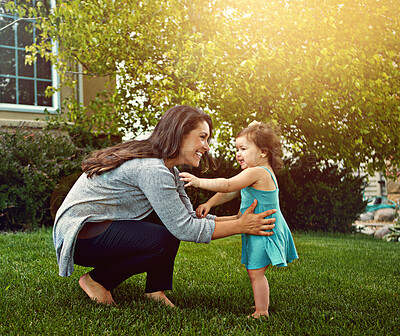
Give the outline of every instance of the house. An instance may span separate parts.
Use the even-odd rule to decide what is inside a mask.
[[[0,0],[0,46],[0,127],[16,126],[22,123],[30,127],[42,127],[46,125],[45,118],[45,110],[51,113],[61,110],[61,102],[66,98],[74,95],[78,102],[85,105],[95,97],[97,92],[100,92],[105,84],[105,78],[87,78],[82,75],[82,69],[78,68],[70,76],[75,76],[77,83],[75,90],[67,87],[60,87],[58,76],[53,66],[48,61],[39,57],[36,63],[32,65],[25,64],[25,46],[30,45],[34,42],[37,34],[34,25],[34,19],[23,19],[5,10],[4,1]],[[45,90],[49,85],[60,89],[51,97],[46,97]],[[55,5],[55,0],[44,1],[50,8]],[[23,1],[13,1],[17,4]]]
[[[387,185],[387,181],[385,177],[383,176],[382,172],[376,172],[374,175],[368,176],[365,189],[364,192],[364,198],[367,199],[371,197],[378,196],[387,196],[388,194]]]

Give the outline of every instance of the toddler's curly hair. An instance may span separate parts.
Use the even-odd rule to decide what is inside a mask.
[[[267,153],[268,162],[274,170],[278,170],[283,168],[282,152],[282,148],[280,138],[279,139],[280,132],[279,128],[270,122],[266,124],[261,122],[251,122],[249,126],[242,130],[237,134],[236,138],[243,136],[247,136],[247,139],[251,141],[263,152]]]

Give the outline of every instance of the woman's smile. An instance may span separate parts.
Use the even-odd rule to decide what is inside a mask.
[[[199,123],[197,128],[193,130],[183,138],[181,149],[179,157],[179,164],[192,166],[193,167],[198,167],[203,154],[209,150],[208,140],[210,132],[209,126],[207,122],[203,121]]]

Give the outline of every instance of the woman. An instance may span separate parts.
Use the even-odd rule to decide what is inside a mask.
[[[94,268],[79,279],[80,286],[91,299],[103,304],[115,304],[110,291],[133,274],[147,273],[145,296],[170,306],[174,305],[166,296],[164,291],[172,289],[173,269],[175,257],[181,240],[208,244],[211,240],[243,233],[268,236],[274,233],[263,231],[272,229],[275,219],[263,219],[276,211],[272,210],[257,214],[253,214],[256,202],[238,219],[208,215],[204,218],[197,218],[179,176],[179,172],[175,166],[180,165],[198,167],[202,157],[208,163],[209,142],[212,129],[212,122],[210,116],[198,109],[187,106],[177,106],[168,110],[162,117],[148,140],[133,140],[96,152],[82,164],[83,173],[72,188],[57,212],[53,232],[53,238],[61,276],[70,276],[74,269],[74,264]]]

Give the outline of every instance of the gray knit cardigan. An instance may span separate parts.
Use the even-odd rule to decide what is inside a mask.
[[[180,240],[201,243],[209,243],[215,228],[215,216],[211,215],[201,219],[197,218],[190,201],[184,189],[183,182],[179,180],[179,172],[177,168],[168,169],[162,159],[153,158],[131,159],[115,169],[90,178],[84,172],[79,178],[67,195],[56,215],[53,231],[53,239],[59,267],[59,275],[64,276],[70,276],[74,270],[74,249],[77,236],[85,222],[101,222],[107,220],[138,220],[144,218],[154,210],[167,228],[174,236]]]

